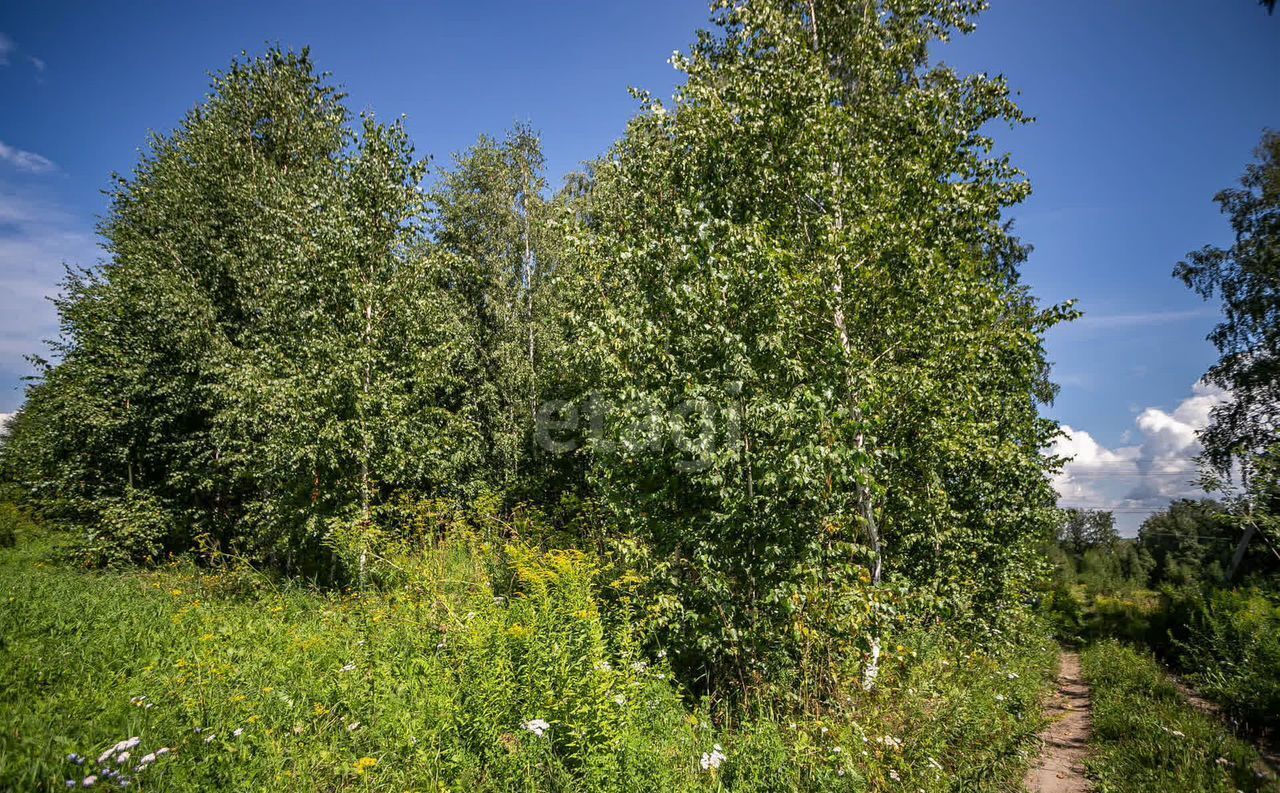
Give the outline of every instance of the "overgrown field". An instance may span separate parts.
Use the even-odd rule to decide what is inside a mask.
[[[153,571],[87,572],[58,561],[54,540],[42,535],[0,553],[0,790],[52,790],[93,777],[98,788],[128,784],[143,790],[277,789],[494,790],[998,790],[1015,788],[1025,766],[1054,649],[1041,639],[999,652],[980,652],[923,632],[892,646],[875,692],[851,692],[847,704],[807,718],[681,695],[660,652],[640,652],[621,613],[602,610],[595,565],[583,553],[443,544],[421,556],[396,585],[360,594],[320,594],[297,586],[280,588],[253,571],[172,566]],[[137,738],[137,744],[105,756],[120,742]]]
[[[1256,749],[1232,736],[1219,721],[1192,708],[1150,654],[1111,640],[1089,646],[1082,655],[1083,674],[1092,688],[1094,732],[1089,766],[1100,793],[1124,793],[1182,791],[1275,791],[1280,787],[1263,775]]]

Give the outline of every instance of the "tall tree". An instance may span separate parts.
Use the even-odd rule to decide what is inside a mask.
[[[448,487],[466,471],[475,448],[458,399],[456,316],[421,234],[422,196],[417,185],[422,173],[402,128],[366,119],[357,135],[340,93],[315,71],[308,54],[272,51],[215,75],[211,93],[170,136],[156,136],[130,178],[118,178],[101,229],[109,259],[102,266],[70,274],[58,306],[62,320],[58,362],[29,394],[26,425],[42,428],[41,465],[32,466],[34,492],[63,505],[92,530],[104,506],[139,494],[168,513],[175,545],[196,534],[289,561],[326,557],[333,520],[368,519],[375,502],[398,489],[422,491]]]
[[[593,478],[620,524],[651,546],[667,635],[689,668],[748,681],[797,661],[813,632],[863,644],[863,683],[874,681],[885,612],[881,576],[913,582],[961,615],[993,614],[1016,602],[1034,566],[1034,535],[1051,515],[1041,450],[1055,428],[1037,416],[1037,398],[1048,398],[1040,332],[1067,312],[1038,310],[1017,277],[1020,248],[1001,221],[1001,210],[1026,195],[1027,185],[980,131],[990,122],[1022,120],[1002,79],[961,75],[927,62],[928,43],[969,26],[978,3],[867,3],[758,1],[716,3],[719,35],[706,34],[674,64],[688,76],[670,108],[642,93],[645,108],[610,155],[598,164],[586,214],[595,306],[579,320],[593,340],[576,359],[608,406],[603,430],[593,446]]]
[[[1221,355],[1205,378],[1231,392],[1231,399],[1214,410],[1210,426],[1201,434],[1208,462],[1223,473],[1229,472],[1233,461],[1245,461],[1276,443],[1280,429],[1280,132],[1266,131],[1256,152],[1257,161],[1246,168],[1239,188],[1225,189],[1214,196],[1222,211],[1229,216],[1236,240],[1227,249],[1210,245],[1192,253],[1174,269],[1174,275],[1207,300],[1219,297],[1224,318],[1208,337]]]
[[[553,284],[562,258],[563,240],[556,221],[564,215],[563,201],[547,200],[540,140],[531,129],[520,125],[500,141],[485,136],[456,159],[452,168],[443,172],[439,186],[432,196],[432,235],[449,268],[449,285],[464,313],[471,370],[468,400],[483,442],[486,480],[499,490],[512,491],[533,476],[538,449],[533,440],[538,407],[552,384],[547,369],[558,347],[559,314]]]

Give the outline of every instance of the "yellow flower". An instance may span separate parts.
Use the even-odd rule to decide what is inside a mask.
[[[205,634],[201,636],[201,641],[207,642],[215,640],[214,634]]]
[[[182,589],[175,588],[170,591],[171,596],[177,597],[183,595],[184,593]]]
[[[354,763],[354,768],[357,774],[361,775],[371,768],[377,765],[378,761],[374,758],[368,757],[367,756],[361,758]]]

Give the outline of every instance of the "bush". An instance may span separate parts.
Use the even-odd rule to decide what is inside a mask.
[[[29,514],[15,503],[7,501],[0,501],[0,548],[8,548],[16,545],[20,535],[30,532],[35,529],[35,523]]]
[[[1280,603],[1258,589],[1243,590],[1213,590],[1194,602],[1194,607],[1185,627],[1185,637],[1175,642],[1178,662],[1202,692],[1217,702],[1233,716],[1254,727],[1277,728],[1280,724]]]
[[[171,545],[174,532],[174,520],[155,497],[141,491],[132,490],[120,498],[100,501],[96,506],[97,518],[89,527],[83,540],[72,552],[90,566],[110,567],[128,564],[152,564],[160,560],[167,546]]]

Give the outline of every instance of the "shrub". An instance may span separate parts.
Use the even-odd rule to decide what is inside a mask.
[[[96,505],[97,518],[89,526],[83,540],[72,552],[90,566],[107,567],[125,564],[150,564],[159,561],[167,547],[172,545],[175,532],[173,517],[153,495],[132,489],[122,498],[102,500]]]
[[[1280,727],[1280,604],[1258,589],[1244,590],[1213,590],[1197,601],[1185,628],[1185,638],[1175,641],[1178,661],[1202,692],[1219,703],[1232,715],[1255,727]]]

